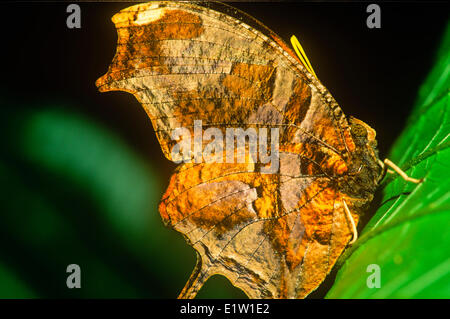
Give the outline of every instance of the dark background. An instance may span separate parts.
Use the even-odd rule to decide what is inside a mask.
[[[38,2],[1,3],[1,63],[0,92],[2,145],[0,162],[2,209],[0,216],[0,297],[138,297],[173,298],[180,291],[194,266],[195,256],[179,234],[164,228],[157,212],[157,205],[175,166],[164,158],[145,112],[132,95],[122,92],[98,93],[94,81],[105,73],[114,55],[117,38],[111,16],[132,3],[81,3],[81,29],[67,29],[66,23],[68,3]],[[289,43],[290,35],[295,34],[302,44],[318,77],[339,103],[345,114],[355,116],[372,126],[377,132],[381,158],[385,157],[392,144],[401,131],[414,102],[419,86],[433,63],[434,55],[449,17],[449,5],[442,2],[397,2],[381,3],[382,29],[366,28],[366,3],[306,3],[280,2],[249,3],[241,2],[231,4],[258,19]],[[232,287],[222,277],[212,278],[198,297],[243,297],[242,293]],[[82,267],[82,289],[67,290],[65,267],[73,262]],[[333,281],[331,277],[312,297],[323,297]],[[124,157],[115,167],[111,162],[111,154]],[[136,203],[131,214],[127,205],[131,193]],[[140,165],[143,173],[129,171],[133,165]],[[49,137],[61,139],[51,145]],[[95,152],[102,147],[109,150],[102,153]]]

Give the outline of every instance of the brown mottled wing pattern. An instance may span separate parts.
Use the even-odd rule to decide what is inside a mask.
[[[165,223],[183,234],[200,255],[196,268],[180,297],[194,297],[209,276],[221,273],[251,298],[304,298],[322,282],[351,238],[351,229],[343,207],[343,200],[347,202],[357,223],[359,207],[369,200],[371,196],[353,196],[343,191],[347,175],[356,170],[352,155],[356,148],[346,119],[331,95],[300,63],[283,42],[265,27],[250,19],[248,24],[232,16],[249,19],[241,13],[229,10],[226,14],[201,5],[177,2],[151,2],[124,9],[113,17],[118,33],[117,52],[106,74],[97,81],[100,91],[122,90],[134,94],[149,115],[165,156],[171,160],[171,150],[175,143],[170,136],[174,128],[185,127],[192,130],[194,120],[202,120],[203,127],[217,127],[224,130],[228,127],[276,127],[280,129],[280,168],[276,174],[262,174],[258,163],[186,163],[178,167],[160,204],[160,213]]]

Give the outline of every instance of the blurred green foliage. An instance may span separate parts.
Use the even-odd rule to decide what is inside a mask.
[[[394,144],[388,157],[396,163],[411,176],[425,180],[419,185],[406,182],[397,175],[389,176],[383,184],[383,198],[381,206],[365,228],[359,240],[343,257],[344,262],[327,297],[332,298],[450,298],[450,67],[450,24],[449,24],[438,52],[435,65],[419,91],[417,102],[403,132]],[[380,265],[381,283],[380,288],[369,288],[365,281],[371,273],[366,271],[369,264]]]
[[[181,235],[164,227],[158,212],[158,204],[167,181],[163,181],[151,160],[143,159],[112,132],[66,106],[56,105],[52,107],[47,106],[19,107],[11,103],[3,102],[0,121],[2,138],[0,166],[2,209],[0,216],[0,298],[52,297],[109,298],[174,298],[182,288],[195,264],[195,253],[185,243]],[[216,279],[204,292],[204,297],[233,297],[242,296],[238,290]],[[82,289],[70,289],[66,288],[66,267],[73,263],[80,265]]]

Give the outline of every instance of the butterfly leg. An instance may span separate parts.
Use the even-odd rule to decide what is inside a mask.
[[[391,174],[395,173],[395,172],[387,168],[387,165],[382,161],[378,159],[378,163],[382,169],[382,172],[379,177],[379,181],[380,181],[385,177],[386,173],[390,173]]]
[[[386,172],[392,174],[396,172],[398,174],[406,181],[418,184],[422,182],[422,179],[417,179],[410,177],[402,170],[395,164],[393,162],[386,158],[383,162],[380,159],[379,162],[380,166],[382,167],[383,171],[381,175],[381,179],[385,176]],[[389,167],[393,169],[393,171],[389,169],[386,168]]]
[[[350,245],[351,245],[357,240],[358,236],[358,233],[355,222],[351,214],[350,210],[347,205],[345,201],[343,199],[344,209],[348,218],[350,222],[351,223],[353,236],[351,241],[347,244]]]

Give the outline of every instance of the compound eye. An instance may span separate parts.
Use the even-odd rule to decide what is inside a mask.
[[[368,133],[365,127],[359,124],[353,123],[351,126],[351,132],[354,137],[361,138],[367,138]]]

